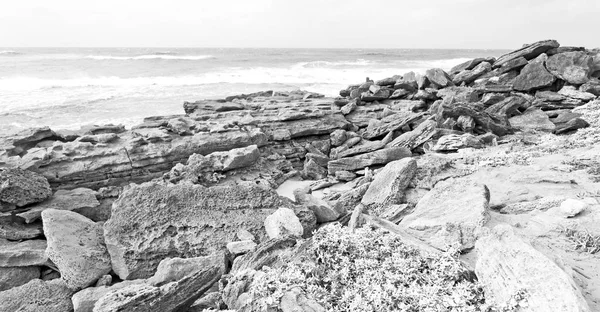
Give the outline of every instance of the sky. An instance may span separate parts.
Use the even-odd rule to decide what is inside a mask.
[[[600,36],[595,35],[600,14],[600,0],[433,0],[421,1],[409,0],[204,0],[107,0],[95,1],[73,0],[0,0],[0,46],[7,47],[260,47],[283,48],[419,48],[516,49],[524,44],[546,39],[556,39],[564,46],[600,47]]]

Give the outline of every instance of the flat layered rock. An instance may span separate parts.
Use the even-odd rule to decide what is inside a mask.
[[[0,311],[38,312],[42,311],[47,312],[58,312],[73,311],[73,306],[71,300],[72,291],[65,285],[64,281],[57,279],[45,282],[39,279],[34,279],[24,285],[0,292]]]
[[[265,237],[263,222],[266,217],[284,204],[283,200],[274,190],[261,187],[253,183],[241,184],[235,187],[219,186],[207,188],[202,186],[185,184],[173,185],[165,185],[153,183],[146,183],[141,185],[133,186],[126,190],[113,205],[112,216],[104,225],[104,234],[107,247],[111,256],[113,269],[122,279],[146,278],[152,275],[161,260],[167,257],[194,257],[203,256],[219,250],[228,242],[233,241],[239,228],[244,228],[260,239]]]
[[[529,131],[534,130],[538,131],[553,132],[556,127],[554,123],[549,119],[548,115],[539,109],[535,108],[531,108],[526,111],[521,115],[510,118],[509,121],[512,127],[518,129],[522,131]]]
[[[475,81],[476,79],[490,71],[491,71],[492,65],[487,62],[482,62],[474,68],[465,70],[454,76],[453,81],[454,84],[459,85],[463,83],[469,84]]]
[[[5,239],[9,240],[14,241],[26,240],[36,238],[42,236],[43,232],[41,224],[25,224],[20,220],[14,220],[13,217],[0,217],[0,239]]]
[[[461,135],[455,134],[451,134],[445,135],[439,138],[435,145],[431,149],[432,151],[441,152],[449,152],[456,151],[460,149],[469,148],[484,148],[484,143],[472,134],[466,133]]]
[[[556,77],[547,70],[545,65],[547,57],[544,53],[535,59],[531,61],[521,70],[520,74],[516,78],[513,85],[514,89],[520,91],[525,91],[525,92],[547,87],[553,84],[556,79]]]
[[[389,163],[380,171],[376,174],[368,189],[360,202],[369,208],[378,210],[394,204],[399,204],[404,194],[404,191],[410,183],[416,172],[417,168],[416,160],[409,158],[398,160]]]
[[[451,178],[440,182],[418,202],[413,212],[404,218],[400,224],[409,228],[420,231],[426,240],[438,248],[445,248],[449,245],[457,244],[463,249],[473,248],[476,238],[477,232],[489,219],[489,207],[490,193],[485,185],[479,184],[466,178]]]
[[[131,285],[109,293],[105,295],[96,302],[94,308],[93,312],[110,312],[117,311],[140,312],[160,312],[183,311],[193,304],[197,299],[212,287],[220,278],[222,273],[219,268],[214,267],[210,267],[187,276],[180,280],[157,287],[145,284],[139,284]]]
[[[512,60],[522,57],[528,60],[533,59],[537,57],[541,54],[553,48],[557,48],[561,45],[555,40],[544,40],[532,44],[526,45],[522,48],[501,56],[494,62],[494,67],[499,67]]]
[[[34,203],[40,202],[46,199],[52,195],[51,189],[47,179],[40,175],[33,172],[16,168],[0,168],[0,202],[5,204],[12,205],[19,207]]]
[[[540,312],[553,311],[578,312],[585,312],[590,310],[585,300],[571,277],[567,274],[555,263],[521,239],[515,235],[511,226],[505,224],[496,226],[491,234],[478,240],[476,244],[476,250],[478,257],[475,269],[479,282],[483,285],[486,291],[486,300],[499,304],[508,303],[517,292],[524,291],[526,304],[522,311]]]
[[[386,164],[392,161],[412,156],[412,152],[408,149],[404,147],[391,147],[351,157],[342,158],[330,161],[328,164],[328,172],[333,175],[338,171],[352,171],[362,169],[369,166]]]
[[[29,240],[21,242],[13,242],[1,239],[0,240],[0,267],[18,267],[39,266],[46,265],[48,258],[46,255],[46,250],[47,244],[46,240]]]
[[[59,190],[54,193],[51,198],[46,201],[32,207],[28,211],[16,214],[20,217],[24,219],[27,223],[31,223],[39,219],[43,211],[49,209],[64,210],[68,211],[86,208],[92,208],[97,207],[101,204],[96,198],[96,191],[86,188],[77,188],[72,190]]]
[[[115,284],[110,286],[89,287],[78,292],[73,295],[71,299],[73,304],[74,312],[93,312],[94,306],[97,301],[101,298],[107,294],[132,285],[141,284],[145,283],[145,280],[139,279],[138,280],[124,281]]]
[[[42,217],[45,235],[47,239],[47,245],[46,253],[51,261],[57,266],[62,278],[68,287],[74,290],[83,289],[93,284],[101,277],[109,273],[112,268],[109,254],[104,242],[102,226],[81,215],[71,211],[49,209],[42,212]]]
[[[425,77],[427,77],[430,83],[434,85],[435,87],[440,88],[444,88],[448,86],[453,85],[452,80],[448,74],[443,70],[439,68],[435,68],[431,69],[428,69],[425,74]]]
[[[32,266],[28,267],[0,267],[0,292],[16,287],[23,285],[34,279],[39,279],[41,272],[40,267],[36,266]]]

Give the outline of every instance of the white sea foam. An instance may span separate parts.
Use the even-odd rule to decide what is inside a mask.
[[[99,55],[89,55],[85,58],[99,60],[150,60],[154,59],[175,60],[202,60],[214,58],[214,56],[210,55],[175,55],[164,53],[156,53],[156,54],[133,56],[121,56]]]
[[[0,51],[0,55],[17,55],[22,54],[16,51],[8,50],[4,50],[6,51]]]

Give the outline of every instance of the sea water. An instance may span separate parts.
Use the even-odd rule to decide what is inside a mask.
[[[363,82],[367,76],[376,80],[411,71],[422,73],[427,69],[437,67],[447,70],[460,63],[476,57],[498,56],[506,52],[501,50],[431,50],[409,49],[242,49],[194,48],[0,48],[0,134],[5,134],[31,127],[48,126],[54,129],[68,129],[75,130],[84,125],[113,123],[131,126],[141,122],[147,116],[183,114],[182,102],[218,98],[236,94],[268,90],[290,90],[301,89],[333,96],[348,85]]]

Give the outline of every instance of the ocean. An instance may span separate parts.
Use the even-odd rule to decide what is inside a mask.
[[[447,70],[460,63],[476,57],[497,56],[508,52],[504,50],[433,50],[411,49],[242,49],[196,48],[0,48],[0,133],[7,134],[30,127],[49,126],[53,129],[77,129],[84,125],[113,123],[133,126],[149,116],[183,114],[182,102],[223,97],[236,94],[268,90],[290,90],[301,89],[333,96],[348,85],[362,82],[367,77],[376,80],[411,71],[422,73],[427,69],[437,67]]]

